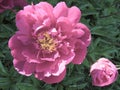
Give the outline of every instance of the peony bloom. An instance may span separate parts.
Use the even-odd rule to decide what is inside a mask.
[[[5,10],[10,9],[16,6],[22,7],[28,4],[27,3],[25,0],[0,0],[0,13],[1,13]]]
[[[118,73],[116,66],[110,61],[108,59],[104,58],[100,58],[98,61],[91,66],[90,73],[92,77],[92,84],[96,86],[100,86],[100,87],[108,85],[112,83],[117,79]]]
[[[11,53],[14,58],[13,63],[15,68],[19,73],[24,75],[29,76],[32,74],[34,74],[36,78],[50,84],[53,83],[57,83],[61,81],[64,77],[66,73],[66,65],[70,63],[71,62],[74,64],[81,64],[83,61],[86,55],[88,45],[90,44],[91,36],[89,29],[83,24],[79,22],[81,15],[80,9],[74,6],[70,8],[69,9],[63,1],[59,3],[54,7],[48,3],[46,2],[40,2],[39,4],[33,5],[29,5],[25,7],[24,6],[24,10],[19,11],[16,16],[16,25],[18,29],[18,31],[13,35],[9,41],[9,48],[11,49]]]

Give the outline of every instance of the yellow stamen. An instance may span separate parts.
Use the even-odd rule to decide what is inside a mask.
[[[51,39],[51,37],[48,33],[44,33],[43,36],[44,36],[43,39],[38,39],[38,40],[40,44],[42,49],[47,50],[51,52],[55,51],[56,49],[56,43],[52,37]]]

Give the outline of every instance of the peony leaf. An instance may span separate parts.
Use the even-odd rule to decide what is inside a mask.
[[[3,65],[1,61],[0,62],[0,75],[6,76],[7,75],[8,75],[7,71],[6,71],[4,66]]]
[[[16,84],[19,89],[20,90],[37,90],[37,88],[35,88],[32,84],[26,83],[18,83]]]

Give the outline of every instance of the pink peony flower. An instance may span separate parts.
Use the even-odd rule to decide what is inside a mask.
[[[0,13],[1,13],[5,10],[10,9],[16,6],[22,7],[28,4],[27,3],[25,0],[0,0]]]
[[[39,4],[33,5],[29,5],[25,7],[24,6],[24,10],[19,11],[16,16],[16,23],[18,30],[11,38],[9,41],[9,48],[11,49],[11,53],[14,58],[13,63],[15,68],[19,73],[24,75],[29,76],[32,74],[34,74],[36,78],[50,84],[53,83],[57,83],[61,81],[64,77],[66,73],[66,65],[72,62],[72,63],[77,64],[81,64],[83,61],[85,57],[87,52],[87,48],[90,43],[91,39],[91,35],[89,30],[84,24],[80,23],[79,22],[81,15],[80,9],[74,6],[70,8],[69,9],[63,1],[59,3],[54,7],[48,3],[46,2],[40,2]]]
[[[118,73],[116,66],[110,61],[108,59],[104,58],[101,58],[91,66],[90,73],[92,77],[92,84],[96,86],[100,86],[100,87],[108,85],[112,83],[117,79]]]

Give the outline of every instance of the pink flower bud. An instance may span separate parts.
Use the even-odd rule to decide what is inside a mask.
[[[92,77],[92,83],[93,85],[103,87],[101,86],[106,86],[113,83],[117,78],[118,74],[118,72],[116,66],[109,60],[105,58],[101,58],[91,66],[90,73]]]

